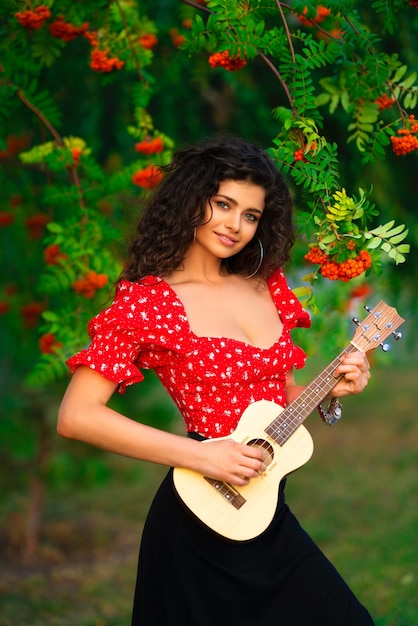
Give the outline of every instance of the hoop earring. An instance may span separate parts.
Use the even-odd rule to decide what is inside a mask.
[[[264,251],[263,246],[261,241],[257,236],[256,238],[257,240],[259,245],[260,251],[260,259],[256,268],[254,272],[247,276],[243,276],[244,279],[249,279],[256,275],[261,267],[262,264],[264,259]],[[232,273],[228,265],[228,263],[226,259],[225,259],[224,263],[230,273]]]
[[[254,272],[247,276],[243,277],[245,279],[249,279],[251,278],[258,273],[259,269],[260,269],[264,259],[264,251],[263,246],[261,241],[257,236],[256,240],[257,239],[259,245],[260,251],[260,259],[258,264]]]

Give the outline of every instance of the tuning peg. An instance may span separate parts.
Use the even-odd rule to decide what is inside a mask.
[[[360,320],[359,322],[358,318],[354,317],[353,319],[352,317],[352,321],[358,326],[360,326]]]
[[[393,332],[392,334],[395,340],[397,341],[401,339],[402,337],[402,333],[398,331],[399,332]]]
[[[377,319],[381,317],[382,313],[381,311],[375,311],[374,316]],[[373,309],[372,310],[369,306],[365,305],[363,308],[369,313],[372,313]]]
[[[392,347],[388,344],[386,343],[382,343],[378,345],[382,346],[381,347],[383,352],[388,352],[391,348]]]

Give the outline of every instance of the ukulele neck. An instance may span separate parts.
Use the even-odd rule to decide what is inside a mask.
[[[341,362],[342,357],[359,349],[351,343],[300,393],[300,394],[295,400],[284,409],[280,414],[264,431],[279,445],[283,445],[293,434],[319,404],[320,404],[342,377],[336,378],[332,375]]]

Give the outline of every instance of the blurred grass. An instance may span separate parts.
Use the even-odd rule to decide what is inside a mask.
[[[329,429],[314,414],[308,419],[307,426],[315,441],[315,451],[312,460],[288,479],[287,500],[303,525],[318,543],[373,615],[377,626],[416,626],[418,621],[417,585],[418,581],[418,500],[416,482],[418,454],[418,427],[415,416],[417,368],[390,367],[378,370],[364,395],[344,399],[343,421]],[[104,485],[77,490],[55,488],[49,494],[40,561],[29,566],[19,561],[16,546],[22,521],[18,518],[0,521],[0,626],[123,626],[129,624],[136,571],[137,554],[142,524],[157,484],[166,470],[123,458],[110,457],[110,477]]]

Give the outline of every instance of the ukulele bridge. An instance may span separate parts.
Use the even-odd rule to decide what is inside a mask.
[[[212,485],[217,492],[227,501],[238,510],[245,504],[246,500],[236,489],[229,484],[225,482],[214,479],[211,479],[207,477],[204,477],[207,482]]]

